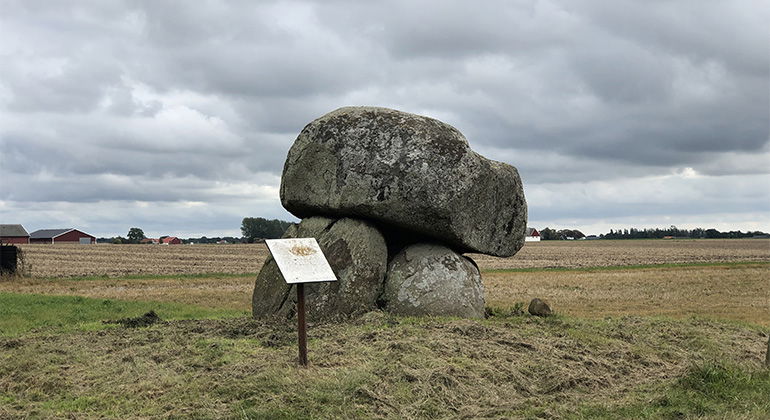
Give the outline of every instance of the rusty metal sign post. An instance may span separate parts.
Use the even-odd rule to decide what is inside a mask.
[[[265,241],[270,252],[277,264],[287,284],[296,285],[297,303],[299,361],[300,366],[307,366],[307,344],[305,306],[305,283],[338,281],[335,274],[329,265],[315,238],[294,238],[290,239],[274,239]]]

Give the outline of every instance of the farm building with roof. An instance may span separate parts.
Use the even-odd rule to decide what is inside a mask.
[[[30,243],[30,235],[24,228],[21,224],[0,224],[0,243],[7,244],[26,244]]]
[[[539,232],[534,228],[532,228],[528,227],[526,231],[525,240],[525,242],[541,241],[541,236]]]
[[[182,244],[182,241],[177,237],[173,236],[169,236],[167,237],[163,237],[160,239],[160,243],[164,245]]]
[[[94,236],[73,228],[67,228],[63,229],[43,229],[30,233],[30,243],[34,244],[38,243],[51,244],[70,243],[89,244],[93,244],[97,241]]]

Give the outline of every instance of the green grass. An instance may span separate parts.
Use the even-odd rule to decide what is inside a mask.
[[[482,320],[423,317],[397,317],[376,312],[345,323],[309,326],[309,368],[296,367],[296,332],[292,321],[260,322],[246,317],[165,323],[143,328],[112,328],[100,331],[71,331],[52,335],[28,334],[13,338],[0,338],[0,417],[65,418],[246,418],[250,419],[405,418],[644,418],[770,418],[770,375],[759,365],[756,341],[767,342],[762,334],[733,325],[703,320],[653,320],[637,317],[597,320],[498,315]],[[753,349],[748,361],[745,349]]]
[[[648,394],[636,399],[642,400],[626,405],[613,407],[598,405],[585,405],[576,412],[566,416],[571,419],[611,419],[624,418],[647,419],[710,418],[739,418],[762,419],[770,418],[770,369],[750,371],[736,364],[712,361],[690,367],[684,376],[670,384],[652,392],[653,398]]]
[[[525,268],[487,269],[480,270],[485,273],[504,273],[527,272],[558,272],[581,271],[585,272],[600,271],[632,270],[637,269],[683,268],[700,267],[732,267],[755,266],[770,266],[770,262],[764,261],[741,261],[739,262],[716,262],[694,263],[674,263],[629,265],[611,266],[573,267],[555,267]]]
[[[417,418],[569,418],[573,419],[770,418],[770,371],[761,367],[767,338],[759,328],[702,319],[676,320],[634,317],[595,320],[561,316],[538,318],[523,314],[523,304],[494,310],[489,319],[467,320],[439,317],[399,317],[376,312],[339,324],[311,323],[308,331],[310,367],[296,367],[296,332],[293,320],[262,322],[245,317],[229,318],[242,312],[205,309],[179,304],[0,293],[0,417],[61,418],[241,418],[248,419]],[[153,309],[165,320],[197,319],[192,321],[162,323],[139,329],[103,325],[101,321],[141,315]]]
[[[108,328],[102,321],[139,316],[153,309],[164,320],[234,317],[246,315],[243,311],[224,309],[211,309],[176,303],[140,301],[125,301],[109,299],[95,299],[76,296],[60,296],[29,294],[0,293],[0,336],[16,336],[34,330],[42,330],[50,333]]]

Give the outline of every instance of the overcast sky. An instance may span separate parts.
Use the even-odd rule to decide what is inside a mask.
[[[28,229],[74,227],[99,236],[126,235],[130,227],[141,227],[148,236],[240,236],[240,221],[247,216],[296,220],[281,207],[277,189],[286,153],[303,126],[324,113],[346,105],[384,106],[441,119],[463,132],[476,152],[516,166],[523,177],[531,227],[578,228],[591,235],[622,227],[691,227],[770,231],[770,3],[764,0],[600,1],[324,1],[310,2],[230,1],[0,1],[0,223],[21,223]]]

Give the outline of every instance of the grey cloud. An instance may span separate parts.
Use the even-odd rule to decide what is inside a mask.
[[[766,39],[767,35],[766,23],[770,17],[770,9],[760,1],[730,2],[711,2],[707,4],[696,0],[673,2],[643,3],[626,0],[609,3],[590,0],[565,3],[571,12],[584,18],[613,36],[620,37],[661,52],[688,58],[700,64],[715,60],[741,73],[748,73],[764,78],[768,75],[768,63]]]
[[[245,2],[163,2],[147,1],[62,3],[10,2],[0,20],[0,159],[14,183],[3,181],[0,200],[12,206],[37,201],[50,203],[116,201],[178,202],[195,200],[229,207],[229,214],[254,210],[238,203],[237,189],[247,185],[275,187],[289,146],[306,123],[327,112],[345,105],[381,105],[437,117],[461,129],[477,151],[519,167],[533,199],[531,207],[542,216],[645,214],[663,211],[686,214],[708,210],[742,212],[768,197],[737,195],[742,186],[755,183],[770,168],[770,53],[765,46],[770,8],[764,2],[667,2],[527,1],[478,3],[305,1]],[[718,186],[725,202],[697,195],[690,204],[668,197],[658,203],[620,203],[604,197],[577,207],[565,203],[558,211],[546,206],[542,192],[564,193],[563,189],[595,188],[598,181],[623,185],[627,180],[669,175],[684,168],[709,176],[708,183],[673,183],[666,188],[683,193],[727,180],[734,187]],[[276,203],[248,201],[250,206],[287,217]],[[245,187],[242,200],[253,200],[254,191]],[[4,220],[12,213],[0,208]]]

